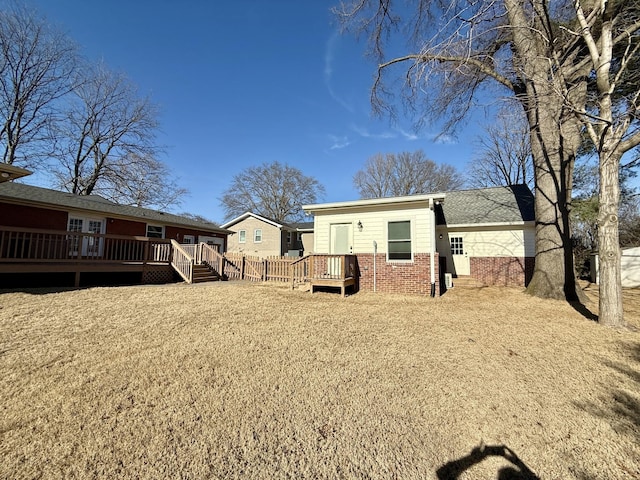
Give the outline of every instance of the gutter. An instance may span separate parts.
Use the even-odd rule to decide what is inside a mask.
[[[435,205],[438,205],[440,202],[430,198],[429,203],[430,229],[431,234],[430,243],[430,273],[431,289],[430,296],[435,297],[436,290],[435,275],[435,263],[436,241],[436,222]]]

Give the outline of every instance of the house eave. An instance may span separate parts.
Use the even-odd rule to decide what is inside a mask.
[[[481,228],[502,227],[531,226],[535,226],[535,221],[515,221],[511,222],[497,222],[475,223],[446,224],[438,224],[435,228],[439,230],[450,229],[458,229]]]
[[[142,222],[149,224],[161,224],[165,226],[177,227],[187,229],[204,231],[218,234],[229,235],[234,233],[226,229],[214,226],[186,224],[173,221],[169,219],[162,219],[147,217],[143,214],[139,215],[129,215],[106,211],[96,208],[63,205],[47,202],[35,201],[8,196],[0,195],[0,201],[23,206],[42,208],[64,212],[71,212],[82,213],[90,215],[99,215],[103,217],[129,221]],[[164,212],[157,212],[159,214],[163,216]]]
[[[444,201],[446,196],[445,192],[436,194],[420,195],[416,195],[397,197],[390,197],[341,202],[337,202],[317,204],[303,205],[303,210],[309,212],[318,212],[347,209],[352,209],[364,207],[370,207],[392,205],[402,206],[407,205],[433,202]]]
[[[253,217],[266,223],[276,227],[280,229],[286,228],[286,226],[278,223],[266,218],[254,213],[250,212],[245,212],[245,213],[221,225],[221,228],[227,228],[238,223],[246,218]]]
[[[32,174],[32,172],[28,170],[18,167],[4,163],[0,163],[0,182],[12,181]]]

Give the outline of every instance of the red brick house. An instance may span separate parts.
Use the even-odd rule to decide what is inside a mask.
[[[105,277],[107,273],[135,272],[143,283],[169,280],[175,275],[171,263],[174,245],[182,244],[181,249],[195,254],[195,245],[206,244],[221,253],[226,249],[228,231],[211,223],[198,221],[187,217],[144,208],[117,204],[98,196],[79,196],[59,191],[11,182],[1,182],[0,187],[0,273],[31,274],[73,273],[76,285],[80,282],[80,274],[94,278]],[[5,287],[12,285],[12,279],[3,274]]]

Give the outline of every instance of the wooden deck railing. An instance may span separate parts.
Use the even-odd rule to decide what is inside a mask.
[[[296,257],[271,257],[263,258],[255,256],[248,256],[241,253],[228,253],[224,253],[224,274],[230,279],[256,281],[265,281],[288,282],[304,282],[308,280],[309,276],[309,256],[300,258]]]
[[[224,275],[224,256],[218,252],[217,248],[212,246],[205,243],[200,243],[198,250],[198,254],[196,258],[198,263],[204,263],[208,265],[216,271],[220,275]]]
[[[171,263],[171,246],[168,239],[159,239],[135,236],[130,236],[76,232],[67,232],[39,229],[20,228],[0,226],[0,262],[14,262],[18,263],[39,262],[146,262]]]
[[[349,278],[353,278],[357,275],[356,260],[356,255],[315,254],[311,256],[311,268],[310,277],[313,279],[324,279],[343,280]]]
[[[175,240],[171,240],[171,244],[173,248],[173,256],[171,264],[183,279],[189,283],[193,282],[193,267],[195,260],[184,247]]]
[[[325,287],[340,288],[341,294],[344,297],[346,293],[346,288],[350,286],[357,292],[358,287],[359,275],[356,255],[351,255],[314,254],[311,258],[311,263],[310,267],[311,271],[310,278],[311,292],[313,293],[316,288]]]
[[[274,257],[264,258],[247,256],[241,253],[219,253],[216,248],[204,243],[194,244],[180,244],[175,240],[119,235],[46,230],[0,226],[0,264],[38,263],[64,263],[87,264],[91,263],[116,264],[160,264],[171,265],[186,282],[193,282],[194,265],[206,264],[224,278],[257,281],[290,282],[293,287],[296,283],[320,281],[327,285],[334,280],[344,286],[357,277],[357,264],[355,255],[339,255],[317,254],[301,257]]]

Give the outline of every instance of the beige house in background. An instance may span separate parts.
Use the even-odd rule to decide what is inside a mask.
[[[276,256],[300,256],[304,253],[311,253],[313,246],[313,222],[294,224],[286,224],[251,212],[247,212],[226,223],[221,228],[235,232],[228,237],[227,251],[232,252],[243,253],[247,255],[263,257]]]

